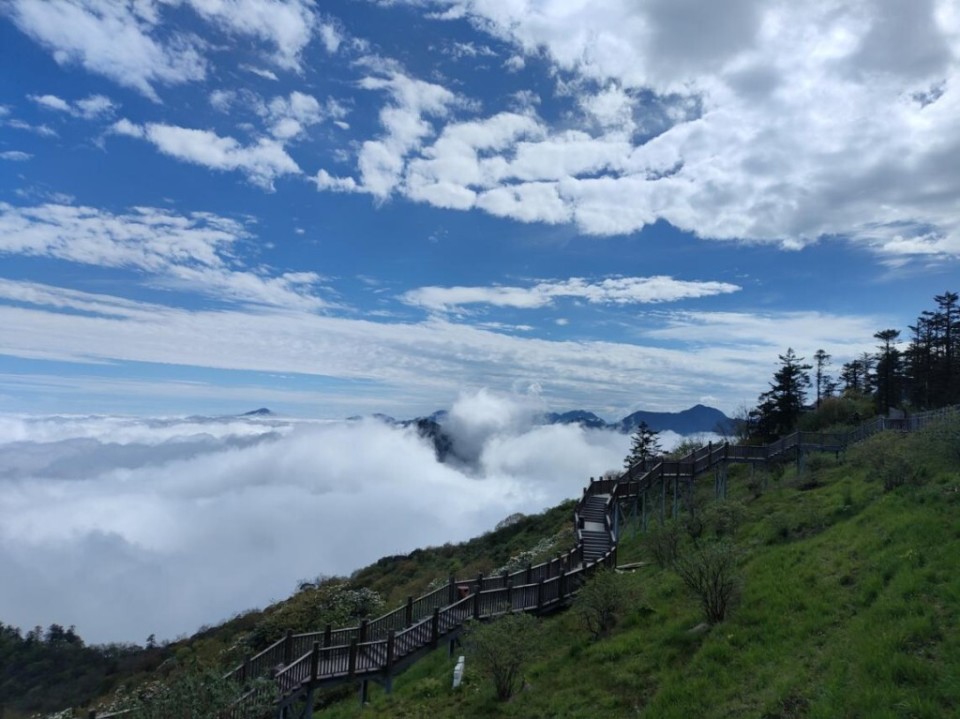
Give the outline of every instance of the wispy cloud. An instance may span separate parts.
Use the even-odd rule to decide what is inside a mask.
[[[44,95],[30,95],[29,98],[38,105],[46,109],[69,114],[78,117],[82,117],[86,119],[93,119],[112,114],[116,111],[116,106],[109,98],[103,95],[93,95],[71,102],[54,95],[46,94]]]
[[[540,282],[530,287],[495,286],[491,287],[422,287],[403,294],[402,300],[409,304],[429,309],[446,311],[466,305],[478,304],[529,309],[539,308],[553,304],[557,298],[573,298],[585,300],[592,304],[612,304],[619,305],[669,302],[731,293],[741,290],[739,286],[729,283],[710,281],[684,281],[665,276],[647,277],[614,277],[592,282],[583,278],[572,278],[568,280]]]
[[[47,257],[87,265],[133,269],[145,273],[148,282],[239,302],[309,310],[327,305],[312,293],[320,278],[314,273],[284,273],[271,275],[243,267],[231,254],[230,248],[250,236],[246,227],[237,221],[207,213],[183,215],[155,208],[138,208],[126,214],[115,214],[88,207],[52,204],[21,208],[0,202],[0,253]]]

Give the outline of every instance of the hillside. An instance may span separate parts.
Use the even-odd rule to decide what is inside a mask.
[[[644,561],[646,566],[617,578],[631,599],[613,635],[593,643],[572,611],[542,621],[538,654],[526,670],[524,688],[506,704],[496,701],[490,682],[477,676],[468,653],[465,685],[456,692],[449,688],[454,661],[441,649],[399,678],[390,697],[376,689],[361,714],[366,717],[450,717],[473,716],[546,717],[837,717],[956,717],[960,701],[960,637],[952,629],[960,620],[960,582],[955,571],[960,554],[956,516],[960,499],[960,429],[955,420],[952,429],[903,437],[889,432],[875,437],[838,459],[829,454],[809,457],[800,473],[790,464],[779,473],[739,468],[730,476],[730,495],[718,513],[703,482],[699,496],[705,535],[722,533],[741,556],[740,599],[725,622],[708,628],[698,604],[673,572],[652,563],[652,545],[663,540],[664,530],[644,534],[627,529],[619,562]],[[356,698],[352,695],[319,715],[333,717],[360,716]],[[685,522],[678,522],[678,536],[686,537]]]

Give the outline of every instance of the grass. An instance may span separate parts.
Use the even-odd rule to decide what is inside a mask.
[[[745,514],[733,538],[743,555],[741,598],[726,622],[706,628],[698,603],[671,571],[651,564],[618,578],[631,598],[630,607],[610,637],[592,642],[572,612],[543,619],[543,638],[535,659],[525,671],[526,685],[509,703],[497,702],[490,682],[476,675],[468,655],[463,688],[454,692],[449,685],[458,650],[450,658],[442,648],[396,679],[392,696],[376,688],[369,704],[361,708],[354,695],[319,712],[320,717],[599,717],[702,718],[749,717],[789,719],[793,717],[943,717],[960,715],[960,576],[960,475],[956,459],[926,450],[926,468],[917,481],[888,491],[855,455],[844,461],[827,455],[808,458],[801,473],[792,466],[757,489],[757,476],[744,466],[730,472],[730,502],[742,502]],[[626,528],[619,562],[648,561],[642,534]],[[713,484],[707,477],[698,489],[700,503],[707,503]]]

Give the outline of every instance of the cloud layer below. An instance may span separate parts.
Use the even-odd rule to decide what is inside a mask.
[[[461,468],[436,462],[432,446],[412,432],[375,421],[320,422],[243,418],[134,419],[114,417],[0,417],[0,575],[15,578],[0,595],[0,618],[17,626],[72,624],[90,641],[143,641],[149,633],[169,638],[289,595],[298,579],[324,574],[345,574],[382,556],[478,535],[512,512],[537,512],[579,492],[588,477],[619,466],[629,439],[616,433],[587,431],[575,426],[534,425],[535,404],[482,392],[461,398],[451,410],[449,426],[461,448],[475,454],[475,466]]]

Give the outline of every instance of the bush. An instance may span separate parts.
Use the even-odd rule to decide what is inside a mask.
[[[731,537],[735,536],[744,519],[746,512],[746,508],[741,502],[733,500],[724,500],[711,503],[702,513],[704,527],[711,532],[716,538]]]
[[[871,479],[881,480],[885,491],[890,491],[909,482],[919,484],[926,476],[922,453],[912,451],[908,437],[899,433],[891,432],[882,432],[860,443],[851,450],[851,459],[867,467]]]
[[[222,670],[195,667],[184,671],[165,683],[155,683],[142,686],[124,719],[219,719],[240,694],[240,688],[234,681],[224,678]],[[245,706],[249,708],[249,716],[257,716],[268,710],[272,703],[273,688],[269,681],[263,680],[247,690],[260,687],[264,690],[256,693]]]
[[[608,634],[618,622],[627,602],[627,596],[621,578],[613,570],[601,569],[580,589],[573,603],[573,610],[594,640],[598,639]]]
[[[480,673],[492,679],[498,700],[507,701],[521,684],[523,667],[533,655],[538,642],[539,624],[533,616],[523,613],[510,613],[484,624],[476,624],[470,627],[466,636],[466,651],[476,664]]]
[[[644,547],[660,568],[666,568],[672,565],[679,549],[681,537],[679,528],[673,521],[662,524],[654,524],[643,536],[642,543]]]
[[[707,620],[712,625],[723,621],[739,594],[741,582],[741,578],[738,566],[739,554],[735,547],[725,540],[695,544],[679,554],[673,564],[673,569],[688,588],[696,594],[699,599]]]

